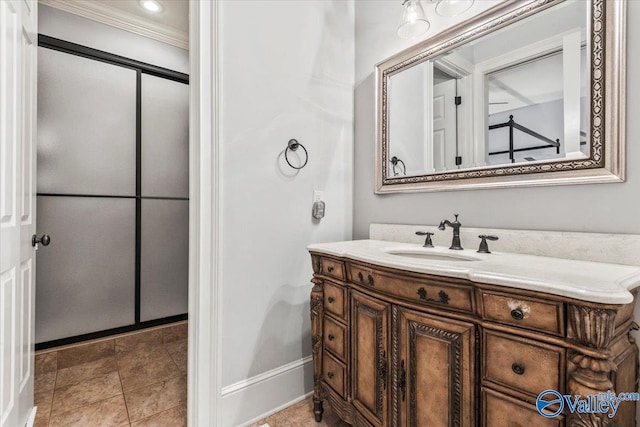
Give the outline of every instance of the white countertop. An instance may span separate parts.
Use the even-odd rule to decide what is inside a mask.
[[[408,271],[466,279],[476,282],[542,292],[587,301],[609,304],[628,304],[634,299],[629,291],[640,286],[640,267],[519,254],[496,252],[489,254],[482,254],[472,250],[456,251],[441,247],[423,249],[422,245],[375,240],[350,241],[309,245],[307,249],[311,251]],[[473,258],[473,261],[459,260],[420,259],[402,255],[395,255],[388,252],[411,251]]]

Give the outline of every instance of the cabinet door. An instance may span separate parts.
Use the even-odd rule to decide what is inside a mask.
[[[353,404],[372,424],[379,426],[387,424],[387,418],[389,379],[389,357],[388,334],[390,305],[357,292],[352,292],[351,300],[352,354],[352,388]]]
[[[398,338],[398,354],[393,356],[398,370],[395,375],[397,392],[394,396],[400,408],[399,421],[399,425],[410,427],[431,427],[470,426],[474,425],[474,404],[475,328],[473,324],[394,307],[398,336],[394,338],[394,349]]]

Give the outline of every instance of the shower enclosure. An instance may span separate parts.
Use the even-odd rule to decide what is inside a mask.
[[[39,248],[37,263],[36,316],[36,340],[38,349],[126,331],[186,318],[188,294],[188,114],[189,92],[187,75],[41,35],[39,39],[38,78],[38,235],[50,234],[50,246]]]

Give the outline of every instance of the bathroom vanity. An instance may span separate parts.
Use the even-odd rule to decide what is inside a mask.
[[[636,267],[508,253],[481,254],[473,250],[454,251],[440,247],[424,249],[421,245],[369,240],[310,245],[314,276],[310,302],[314,369],[314,410],[317,422],[322,419],[323,403],[328,403],[343,420],[356,426],[400,426],[425,427],[448,426],[524,427],[539,426],[636,426],[635,401],[621,403],[614,418],[594,413],[572,413],[567,409],[554,418],[543,417],[536,408],[536,398],[544,390],[556,390],[563,394],[587,396],[603,392],[636,392],[638,388],[638,348],[629,333],[634,326],[635,287],[640,285],[640,268]],[[546,411],[554,412],[558,407],[550,405]]]

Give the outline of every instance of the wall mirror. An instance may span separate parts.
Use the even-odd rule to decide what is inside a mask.
[[[377,106],[376,192],[438,191],[460,189],[624,181],[624,140],[625,2],[613,0],[517,0],[509,1],[389,58],[376,66]]]

